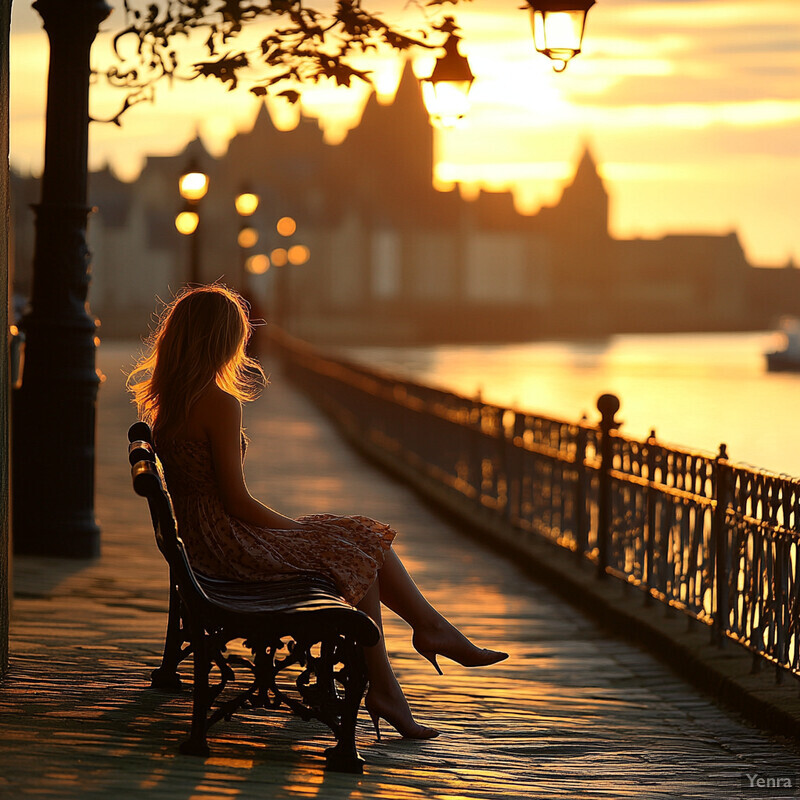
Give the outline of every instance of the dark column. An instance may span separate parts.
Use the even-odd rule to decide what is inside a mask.
[[[275,326],[288,332],[289,318],[289,305],[290,301],[288,280],[289,278],[288,271],[289,267],[288,262],[280,267],[272,267],[278,272],[275,276],[276,280],[275,307],[272,313]]]
[[[2,456],[0,467],[0,677],[6,672],[8,665],[8,635],[10,596],[9,521],[9,477],[8,396],[9,386],[7,334],[0,337],[0,452]],[[8,275],[9,187],[8,159],[9,103],[9,69],[8,54],[10,23],[10,3],[0,3],[0,330],[8,331]]]
[[[22,386],[14,395],[14,552],[88,558],[99,553],[99,530],[94,519],[94,447],[96,398],[99,379],[95,365],[95,324],[86,303],[89,280],[89,252],[86,244],[89,63],[89,53],[99,25],[111,10],[104,0],[36,0],[33,5],[42,17],[50,42],[45,154],[41,202],[36,208],[36,234],[31,305],[21,324],[26,336],[26,358]]]
[[[192,286],[197,286],[200,282],[200,261],[201,257],[200,238],[200,228],[201,222],[198,220],[198,225],[194,232],[190,236],[190,260],[189,281]]]

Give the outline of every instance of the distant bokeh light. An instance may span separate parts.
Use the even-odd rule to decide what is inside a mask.
[[[301,265],[307,263],[310,257],[310,249],[304,245],[294,245],[288,249],[287,257],[290,264],[295,265]]]
[[[265,254],[258,254],[248,257],[245,263],[245,268],[249,274],[259,275],[266,273],[270,266],[270,262],[269,257]]]
[[[291,236],[295,233],[297,226],[295,220],[289,216],[284,216],[277,222],[276,227],[278,233],[282,236],[286,237]]]
[[[283,248],[275,248],[270,254],[270,260],[273,266],[280,267],[286,265],[288,258],[287,250]]]
[[[188,200],[195,202],[203,198],[207,192],[209,183],[208,176],[201,172],[190,172],[181,176],[179,180],[179,190],[182,197]]]
[[[260,198],[255,193],[247,192],[243,192],[235,198],[235,205],[237,213],[242,216],[250,216],[257,210]]]
[[[237,241],[240,247],[247,249],[254,247],[257,243],[259,239],[258,231],[255,228],[249,227],[243,227],[239,232]]]
[[[197,213],[193,211],[182,211],[175,217],[175,225],[177,230],[184,235],[189,235],[195,232],[199,223],[199,217]]]

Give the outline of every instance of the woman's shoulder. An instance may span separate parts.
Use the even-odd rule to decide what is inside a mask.
[[[202,406],[217,411],[235,411],[238,413],[241,409],[241,403],[239,399],[222,389],[213,382],[202,392],[197,401],[198,406]]]
[[[242,412],[240,400],[214,384],[207,388],[198,399],[196,406],[198,414],[206,420],[213,423],[221,419],[228,420],[234,417],[240,421]]]
[[[190,413],[187,427],[196,433],[202,430],[204,437],[208,438],[212,430],[226,429],[232,425],[241,426],[241,405],[238,399],[213,384],[206,388],[196,401]]]

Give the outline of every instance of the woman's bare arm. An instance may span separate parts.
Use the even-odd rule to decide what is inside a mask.
[[[222,502],[227,512],[246,523],[278,529],[299,529],[303,527],[301,523],[282,515],[253,498],[247,489],[242,468],[241,441],[242,411],[240,401],[213,385],[198,402],[195,412],[199,417],[210,441],[212,457]]]

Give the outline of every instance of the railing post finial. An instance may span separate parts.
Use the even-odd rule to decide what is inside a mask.
[[[597,407],[602,417],[601,426],[605,423],[610,423],[609,428],[618,427],[619,424],[614,418],[621,405],[618,397],[613,394],[607,393],[600,396],[597,401]]]
[[[598,550],[598,577],[605,577],[608,564],[611,534],[611,481],[610,472],[612,468],[613,450],[610,432],[621,425],[614,417],[620,406],[620,399],[614,394],[602,394],[597,401],[597,407],[601,414],[600,429],[600,453],[601,461],[599,479],[598,514],[598,534],[597,538]]]
[[[714,581],[714,593],[712,609],[712,642],[722,648],[729,622],[729,612],[728,597],[729,585],[727,513],[731,488],[730,467],[727,462],[728,458],[727,448],[724,443],[719,446],[719,453],[716,459],[714,500],[715,506],[712,519],[711,542],[713,557]]]

